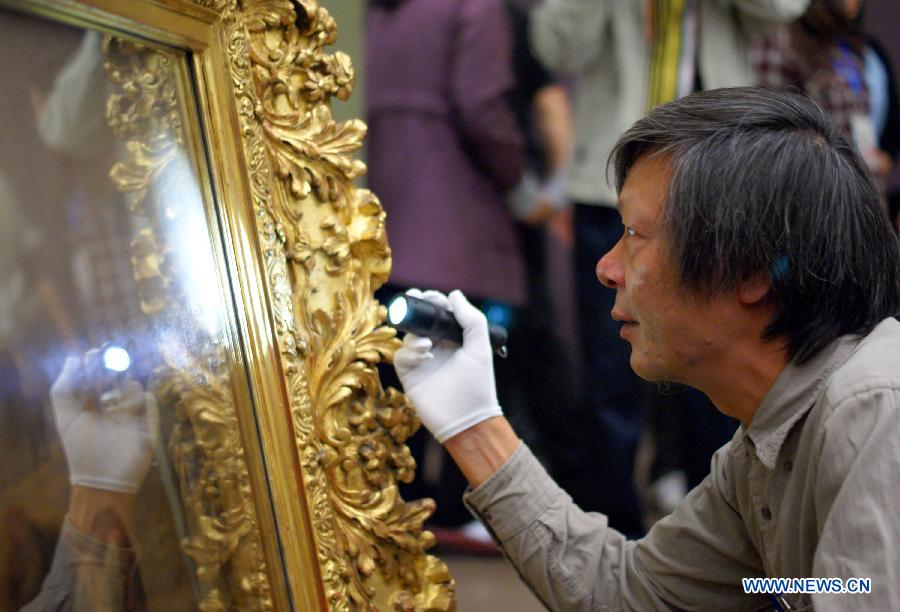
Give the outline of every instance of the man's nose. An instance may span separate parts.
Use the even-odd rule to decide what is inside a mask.
[[[603,256],[598,262],[596,266],[596,275],[600,282],[606,287],[614,289],[623,286],[624,280],[623,269],[618,256],[619,242],[614,247]]]

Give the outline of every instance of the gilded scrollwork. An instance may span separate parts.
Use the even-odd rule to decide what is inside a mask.
[[[179,334],[165,334],[153,350],[156,366],[151,386],[161,405],[175,411],[168,446],[189,528],[181,543],[183,551],[194,561],[202,595],[201,610],[267,610],[273,607],[231,387],[231,376],[225,349],[212,337],[199,337],[199,331],[192,329],[190,346],[178,340]],[[179,156],[185,154],[175,72],[169,56],[132,42],[108,36],[104,40],[105,69],[115,89],[107,103],[107,121],[124,145],[125,156],[109,173],[136,216],[148,222],[132,241],[132,261],[143,310],[157,325],[178,327],[176,307],[184,302],[166,233],[161,230],[150,193],[163,189]],[[180,205],[176,199],[167,198],[169,207]]]
[[[223,16],[233,10],[235,4],[235,0],[191,0],[196,4],[205,8],[211,9]]]
[[[421,526],[434,509],[432,500],[403,501],[397,483],[411,480],[416,466],[404,442],[420,425],[406,397],[393,389],[383,390],[375,365],[390,358],[398,344],[394,331],[382,325],[385,310],[373,299],[373,292],[386,281],[390,270],[390,253],[384,229],[384,212],[376,196],[352,182],[365,172],[365,165],[350,155],[361,146],[366,126],[360,121],[334,122],[329,105],[330,98],[346,99],[352,91],[353,69],[346,54],[324,52],[337,36],[333,18],[313,0],[243,0],[228,20],[227,36],[231,73],[250,173],[254,208],[266,268],[283,368],[290,397],[294,430],[326,594],[333,610],[452,610],[454,584],[444,563],[426,553],[434,537]]]

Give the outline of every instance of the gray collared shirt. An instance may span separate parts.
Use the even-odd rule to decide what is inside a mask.
[[[760,609],[773,605],[770,596],[744,594],[742,577],[871,578],[871,594],[784,594],[784,599],[795,609],[846,610],[852,606],[870,610],[900,610],[900,323],[890,318],[879,324],[866,338],[841,337],[804,366],[789,364],[767,394],[748,428],[740,428],[732,440],[712,457],[710,475],[692,491],[674,513],[657,523],[642,540],[629,541],[608,526],[605,515],[582,512],[550,478],[523,444],[489,480],[465,496],[468,505],[488,526],[498,543],[536,594],[551,610]]]

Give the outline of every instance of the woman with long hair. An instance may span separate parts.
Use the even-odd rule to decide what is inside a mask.
[[[795,88],[807,94],[828,112],[839,126],[853,139],[875,176],[881,179],[889,174],[900,143],[900,127],[897,116],[897,98],[889,65],[874,43],[867,39],[861,28],[862,0],[812,0],[807,11],[801,18],[764,39],[756,49],[754,60],[761,85],[777,88]]]

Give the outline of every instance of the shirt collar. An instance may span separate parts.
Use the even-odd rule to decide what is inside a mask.
[[[843,336],[834,341],[809,361],[802,365],[790,362],[778,377],[762,401],[748,428],[742,428],[744,443],[751,442],[760,461],[768,469],[773,469],[779,453],[791,429],[813,406],[829,376],[845,362],[860,341],[859,336]]]

